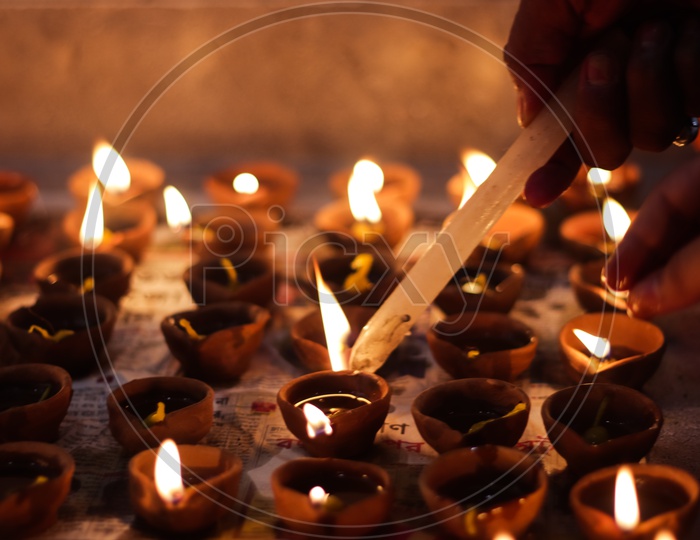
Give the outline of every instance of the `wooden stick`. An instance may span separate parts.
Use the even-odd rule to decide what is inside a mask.
[[[562,86],[557,95],[523,131],[501,159],[489,178],[481,185],[463,207],[456,212],[448,226],[439,233],[434,241],[362,330],[352,349],[350,360],[350,369],[375,372],[402,340],[420,315],[431,303],[514,200],[520,195],[529,176],[547,162],[568,136],[573,125],[568,108],[573,102],[577,78],[573,74]]]

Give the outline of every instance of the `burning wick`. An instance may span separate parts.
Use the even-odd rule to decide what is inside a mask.
[[[632,470],[626,466],[622,466],[618,471],[616,479],[615,490],[615,494],[614,515],[616,523],[622,531],[629,532],[636,528],[640,520],[640,514],[636,489]]]
[[[314,438],[320,435],[331,435],[333,431],[330,420],[323,412],[321,409],[310,403],[305,403],[303,406],[303,412],[307,420],[307,433],[310,438]]]
[[[165,502],[175,505],[179,503],[183,498],[185,489],[182,481],[181,470],[181,466],[179,452],[175,443],[172,439],[166,439],[161,443],[155,464],[155,469],[154,474],[156,490]]]
[[[313,506],[324,506],[329,496],[321,486],[314,486],[309,492],[309,498]]]
[[[599,360],[603,361],[608,360],[611,353],[611,345],[609,340],[602,338],[596,336],[579,329],[574,329],[573,333],[592,355]]]
[[[232,186],[234,190],[239,193],[246,194],[254,194],[258,191],[259,187],[259,182],[257,178],[252,174],[248,173],[241,173],[234,178],[232,182]]]

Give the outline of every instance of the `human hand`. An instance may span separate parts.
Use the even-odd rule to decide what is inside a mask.
[[[653,151],[661,151],[671,144],[691,116],[700,116],[700,0],[650,0],[643,2],[632,0],[521,0],[505,51],[505,61],[513,76],[518,92],[518,116],[522,125],[529,124],[555,89],[575,66],[581,66],[573,115],[576,128],[573,134],[574,146],[568,140],[547,164],[532,175],[525,188],[525,198],[535,206],[544,206],[550,203],[569,186],[583,161],[590,166],[613,169],[621,165],[633,147]]]
[[[631,315],[646,319],[690,306],[700,301],[700,157],[696,157],[674,171],[657,185],[645,201],[613,256],[608,260],[605,270],[605,280],[608,286],[616,290],[629,290],[628,305]]]

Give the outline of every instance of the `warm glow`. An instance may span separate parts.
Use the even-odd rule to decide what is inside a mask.
[[[333,431],[329,418],[324,414],[322,410],[310,403],[305,403],[303,406],[303,412],[307,421],[307,434],[312,439],[319,435],[331,435]]]
[[[85,214],[82,221],[79,236],[81,244],[87,249],[96,249],[102,242],[104,234],[104,218],[102,202],[102,195],[98,183],[96,183],[91,190],[88,200]]]
[[[165,203],[166,220],[170,228],[176,231],[191,224],[192,217],[187,202],[181,193],[174,186],[167,186],[163,192]]]
[[[514,540],[514,537],[510,534],[506,532],[500,532],[494,536],[493,540]]]
[[[612,175],[611,171],[603,169],[592,167],[587,174],[589,181],[594,185],[599,185],[601,186],[609,184],[611,179]]]
[[[95,147],[93,153],[92,164],[93,170],[108,193],[123,193],[129,189],[131,181],[130,173],[126,164],[117,151],[110,144],[103,142],[99,142]]]
[[[618,202],[611,198],[606,198],[603,207],[603,221],[605,229],[610,239],[617,243],[621,241],[630,226],[631,221],[629,216],[622,206]]]
[[[662,530],[658,532],[654,538],[654,540],[676,540],[676,538],[673,533],[667,530]]]
[[[375,224],[380,222],[383,217],[375,196],[383,187],[384,177],[382,170],[378,165],[368,160],[361,160],[356,163],[348,183],[348,198],[351,211],[355,221],[360,222],[364,221]]]
[[[611,347],[609,340],[591,334],[579,329],[574,329],[573,333],[581,342],[591,354],[600,359],[605,359],[610,355]]]
[[[257,192],[259,188],[259,182],[257,178],[252,174],[248,173],[241,173],[234,178],[232,184],[234,190],[239,193],[246,194],[253,194]]]
[[[619,528],[625,531],[631,531],[639,524],[640,518],[640,514],[635,484],[632,470],[626,466],[622,466],[618,471],[616,479],[614,512],[615,520]]]
[[[464,182],[462,199],[460,203],[460,208],[466,203],[476,190],[489,176],[496,167],[495,161],[485,153],[475,150],[468,150],[462,154],[462,162],[467,174],[463,175]]]
[[[329,494],[325,492],[323,488],[319,486],[315,486],[310,490],[308,495],[311,503],[316,506],[317,505],[321,505],[325,504],[328,498]]]
[[[184,494],[184,486],[182,480],[180,458],[178,449],[174,441],[170,439],[166,439],[161,443],[155,464],[154,478],[156,490],[164,501],[170,503],[174,504],[181,500]]]
[[[342,309],[334,295],[323,279],[315,259],[313,260],[320,308],[326,340],[331,366],[334,371],[339,371],[347,369],[347,361],[345,356],[346,342],[351,330],[350,325]]]

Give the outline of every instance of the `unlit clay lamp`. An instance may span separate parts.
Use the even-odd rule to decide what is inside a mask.
[[[177,313],[164,318],[161,322],[161,329],[169,349],[173,355],[182,365],[186,375],[209,381],[228,381],[238,378],[249,368],[252,356],[260,346],[266,325],[270,319],[270,313],[265,309],[253,304],[241,302],[232,302],[209,305],[196,310]]]
[[[108,299],[117,304],[128,291],[134,266],[133,258],[125,252],[114,249],[102,252],[96,252],[79,248],[74,248],[56,254],[41,261],[33,271],[33,278],[43,294],[64,293],[74,293],[81,294],[93,292]]]
[[[241,259],[233,258],[217,258],[200,261],[185,271],[183,278],[195,303],[201,306],[223,302],[237,301],[250,302],[265,307],[271,302],[274,296],[275,280],[270,264],[267,260],[256,257],[246,257]]]
[[[30,440],[52,442],[58,438],[59,427],[65,416],[72,398],[72,381],[68,372],[59,367],[46,364],[22,364],[0,368],[0,442]]]
[[[28,177],[20,173],[9,171],[0,171],[0,212],[9,215],[16,224],[25,221],[38,194],[38,189],[36,183]]]
[[[568,275],[569,281],[579,305],[586,311],[594,312],[618,310],[624,314],[627,310],[626,294],[610,290],[602,283],[601,276],[607,259],[602,258],[572,265]]]
[[[171,440],[166,440],[157,453],[152,449],[144,450],[130,459],[129,466],[129,496],[136,515],[158,530],[181,534],[199,532],[211,526],[230,512],[235,503],[242,471],[242,462],[239,457],[224,449],[200,445],[177,445]]]
[[[697,480],[687,472],[671,466],[656,464],[628,464],[620,467],[611,467],[590,473],[575,484],[570,493],[570,505],[585,536],[591,540],[660,540],[664,538],[685,538],[697,514],[699,489]],[[667,536],[659,536],[664,531]]]
[[[109,426],[112,434],[130,455],[149,447],[157,447],[163,439],[171,438],[180,443],[195,443],[202,439],[210,430],[213,422],[213,403],[214,393],[211,387],[199,380],[181,377],[148,377],[127,382],[114,390],[107,398],[107,407],[109,414]]]
[[[662,331],[652,323],[638,319],[633,319],[622,313],[589,313],[574,318],[564,325],[559,335],[560,350],[569,375],[573,382],[593,382],[622,384],[633,387],[641,387],[654,373],[660,364],[665,348],[665,340]]]
[[[29,307],[21,307],[9,314],[6,324],[13,337],[13,343],[24,362],[34,362],[58,365],[75,377],[84,375],[95,369],[105,353],[107,344],[110,340],[117,316],[117,310],[114,304],[105,298],[93,295],[83,296],[72,294],[53,294],[48,296],[40,296],[34,305]]]
[[[549,396],[542,405],[542,417],[548,436],[557,452],[566,460],[569,468],[576,476],[596,469],[627,462],[638,462],[650,451],[658,436],[663,422],[661,410],[650,398],[635,390],[621,385],[596,383],[570,387],[558,391]]]
[[[640,178],[640,169],[635,163],[627,163],[612,171],[591,167],[582,166],[570,187],[561,194],[560,199],[569,210],[578,211],[596,207],[596,201],[609,195],[624,203],[632,203]]]
[[[429,329],[427,336],[428,344],[437,363],[454,378],[486,377],[509,381],[514,379],[529,367],[535,355],[537,344],[537,339],[532,330],[525,324],[504,314],[483,312],[474,313],[466,312],[457,317],[441,321]]]
[[[417,198],[421,189],[421,179],[419,173],[413,168],[401,163],[391,163],[374,164],[383,171],[383,180],[381,189],[377,193],[377,197],[381,199],[397,199],[410,206]],[[338,198],[344,198],[348,196],[347,185],[353,173],[353,168],[348,168],[336,172],[330,177],[329,184],[332,192]]]
[[[456,448],[477,446],[485,444],[495,444],[505,446],[514,446],[519,440],[527,425],[530,408],[529,396],[521,389],[509,383],[494,379],[472,378],[438,384],[424,391],[415,398],[411,408],[411,412],[419,432],[425,441],[440,454]]]
[[[544,501],[548,485],[547,476],[540,464],[530,457],[514,449],[498,446],[487,445],[471,448],[461,448],[442,454],[423,469],[419,479],[421,493],[428,507],[433,513],[433,518],[444,532],[461,539],[491,540],[503,532],[517,538],[523,534],[537,516]]]
[[[350,536],[356,538],[368,535],[380,524],[387,520],[393,499],[393,490],[390,478],[386,471],[374,464],[337,459],[302,458],[289,461],[275,470],[270,479],[275,502],[275,510],[287,528],[302,535],[321,536],[325,538]]]
[[[68,452],[55,445],[39,442],[22,441],[0,444],[0,520],[3,536],[11,538],[32,536],[40,533],[52,526],[57,520],[57,512],[69,493],[75,468],[74,460]]]

